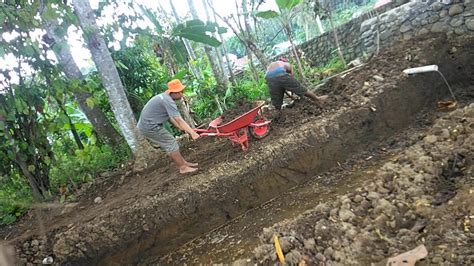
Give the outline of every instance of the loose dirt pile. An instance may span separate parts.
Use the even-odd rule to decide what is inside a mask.
[[[261,239],[264,244],[255,249],[255,259],[260,263],[277,263],[277,258],[272,236],[278,235],[287,263],[309,265],[333,263],[345,265],[353,264],[366,265],[375,262],[385,263],[384,259],[409,250],[421,244],[425,244],[429,252],[428,261],[434,264],[474,265],[474,253],[472,249],[474,236],[471,226],[474,212],[473,182],[474,168],[474,103],[462,109],[457,110],[436,121],[431,130],[425,135],[412,137],[420,140],[399,156],[379,169],[374,176],[367,176],[367,183],[355,191],[339,197],[333,202],[322,203],[294,220],[281,222],[273,227],[264,229]]]
[[[224,124],[233,120],[244,114],[249,111],[255,107],[256,107],[254,103],[249,102],[245,101],[237,101],[234,107],[231,109],[226,110],[221,116],[222,120],[222,124]]]

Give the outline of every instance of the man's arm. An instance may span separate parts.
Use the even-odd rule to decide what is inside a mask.
[[[180,116],[175,116],[177,117],[170,117],[170,119],[171,123],[177,127],[179,129],[187,133],[194,139],[196,139],[200,137],[199,134],[196,133]]]

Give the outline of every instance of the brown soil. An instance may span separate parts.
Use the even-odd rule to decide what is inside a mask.
[[[297,186],[312,180],[321,183],[315,177],[370,149],[416,123],[416,115],[424,109],[436,107],[436,101],[447,98],[449,94],[445,86],[434,73],[408,79],[399,75],[404,68],[433,63],[439,64],[441,70],[459,95],[461,107],[472,101],[473,50],[474,39],[447,39],[439,37],[433,39],[408,41],[382,53],[364,66],[344,77],[334,79],[317,93],[330,95],[331,101],[322,109],[303,98],[293,108],[284,110],[286,118],[282,123],[272,123],[272,133],[262,140],[251,142],[249,152],[244,153],[225,139],[208,137],[183,145],[182,150],[186,159],[200,163],[200,172],[190,175],[179,175],[166,156],[160,154],[151,168],[144,172],[132,173],[127,166],[109,176],[103,176],[83,188],[83,192],[78,202],[45,209],[40,213],[31,212],[20,222],[3,230],[0,235],[16,246],[21,262],[39,263],[45,256],[52,256],[57,263],[78,264],[113,264],[136,263],[165,255],[188,241],[221,225]],[[344,221],[352,226],[337,223],[325,236],[320,247],[345,246],[348,232],[373,232],[366,228],[372,221],[355,219]],[[402,250],[401,245],[409,245],[405,241],[392,247],[371,236],[360,243],[365,245],[373,239],[380,248],[375,247],[365,261],[354,247],[355,259],[362,262],[377,261],[385,256]],[[336,220],[340,217],[341,208],[348,203],[358,217],[370,216],[362,210],[359,214],[346,198],[339,198],[336,202],[326,203]],[[267,237],[262,237],[264,246],[255,256],[256,261],[274,262]],[[316,243],[314,254],[323,253],[324,259],[336,262],[349,262],[345,249],[339,254],[318,250]],[[315,230],[314,215],[311,219],[294,226],[296,232],[309,228],[308,232],[319,234]],[[284,251],[294,254],[295,260],[306,259],[304,251],[296,244]],[[394,237],[395,229],[406,228],[396,223],[394,228],[380,226],[383,235]],[[276,232],[282,236],[295,237],[290,228],[286,231],[277,226],[268,234]],[[438,164],[449,157],[444,152],[438,157],[430,157],[436,164],[435,170],[444,169]],[[436,185],[416,191],[428,195],[436,193]],[[366,189],[357,193],[367,199],[370,192]],[[469,153],[462,152],[463,163],[467,165]],[[441,220],[428,226],[443,225],[448,221]],[[342,236],[339,243],[329,236]],[[413,213],[416,217],[408,221],[416,223],[419,213]],[[355,161],[349,165],[354,169],[359,162]],[[98,196],[103,200],[99,203],[93,203]],[[377,191],[378,183],[374,181],[373,189]],[[312,235],[304,236],[310,243]],[[360,229],[351,222],[363,225]]]
[[[231,121],[235,119],[254,108],[255,104],[245,101],[237,101],[234,107],[230,109],[225,111],[221,116],[222,120],[222,124],[224,124]]]
[[[254,263],[277,263],[273,241],[274,234],[278,236],[288,264],[296,264],[303,263],[308,265],[329,264],[354,264],[367,265],[373,263],[384,266],[387,258],[407,251],[421,244],[425,244],[429,254],[426,264],[472,265],[474,261],[472,246],[474,237],[471,226],[474,210],[473,186],[474,160],[474,103],[438,118],[427,131],[408,137],[414,144],[393,156],[377,167],[366,173],[365,180],[348,191],[339,194],[331,201],[324,201],[294,219],[280,222],[269,228],[263,229],[260,239],[263,244],[254,249]]]

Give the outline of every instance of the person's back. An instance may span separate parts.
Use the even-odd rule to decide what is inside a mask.
[[[288,59],[284,58],[279,58],[277,61],[270,63],[267,69],[265,77],[266,82],[269,88],[269,92],[271,99],[272,104],[277,110],[281,110],[282,105],[285,91],[289,91],[294,93],[300,97],[306,96],[310,98],[317,104],[321,104],[328,96],[317,97],[313,92],[309,91],[305,88],[297,81],[293,75],[293,71],[292,66],[288,63]]]
[[[154,130],[157,126],[161,126],[164,122],[168,121],[170,117],[177,116],[181,116],[173,100],[168,93],[162,93],[155,96],[147,102],[142,111],[139,120],[137,127],[142,131],[147,131]]]
[[[265,76],[270,78],[273,77],[281,76],[287,74],[291,74],[291,66],[289,63],[279,60],[269,64],[269,65],[267,68],[266,74]]]

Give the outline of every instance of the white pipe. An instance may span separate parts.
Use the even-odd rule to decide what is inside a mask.
[[[449,84],[443,74],[438,70],[438,66],[436,65],[428,65],[426,66],[419,67],[413,68],[411,68],[403,70],[404,73],[408,75],[411,75],[419,73],[433,72],[437,72],[440,74],[448,88],[454,101],[457,101],[455,96]]]

